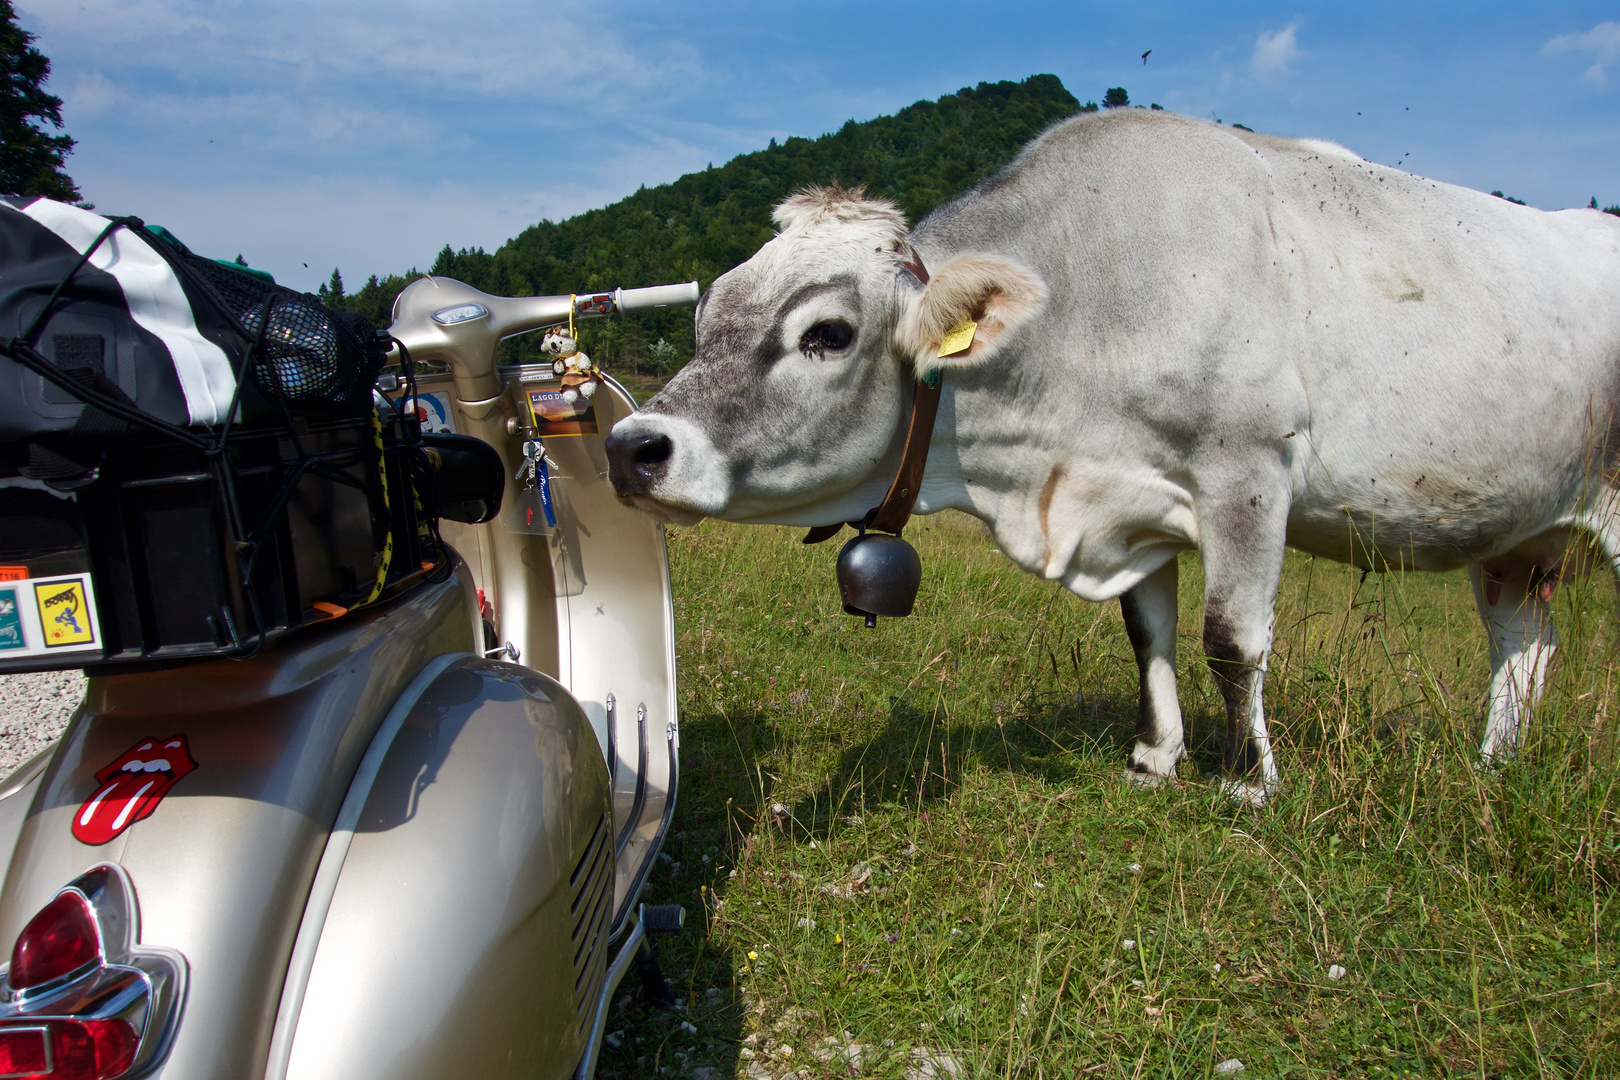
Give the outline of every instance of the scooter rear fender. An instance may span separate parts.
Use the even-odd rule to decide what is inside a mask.
[[[178,669],[90,678],[86,698],[43,771],[23,790],[0,802],[0,818],[27,802],[0,897],[0,952],[7,952],[26,923],[64,886],[97,862],[114,862],[126,872],[140,907],[141,944],[177,950],[189,966],[189,990],[173,1046],[160,1070],[165,1080],[257,1080],[264,1073],[277,1002],[312,880],[349,785],[381,722],[415,674],[436,657],[473,650],[478,601],[460,563],[445,583],[427,583],[391,604],[300,633],[249,661],[219,660]],[[148,741],[166,743],[182,735],[195,768],[174,779],[146,818],[134,813],[122,822],[88,806],[108,784],[96,775],[132,757],[150,765],[157,754],[134,752]]]
[[[268,1080],[435,1080],[448,1076],[555,1078],[568,1076],[582,1057],[605,971],[614,874],[611,791],[606,766],[589,719],[572,696],[548,676],[513,664],[469,658],[453,663],[380,728],[333,830],[293,953],[267,1074]]]

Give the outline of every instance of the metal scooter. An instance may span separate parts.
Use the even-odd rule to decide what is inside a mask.
[[[170,1080],[592,1076],[615,989],[638,959],[656,986],[646,934],[679,928],[682,912],[637,903],[675,808],[679,742],[670,584],[661,526],[619,503],[607,482],[602,437],[636,405],[619,383],[597,373],[593,395],[572,394],[552,364],[497,368],[496,348],[504,337],[573,320],[696,303],[695,283],[582,296],[499,298],[445,278],[421,278],[399,296],[394,311],[395,359],[443,369],[382,392],[378,403],[495,447],[504,468],[499,515],[485,523],[442,522],[451,557],[441,581],[426,574],[392,600],[298,630],[250,658],[90,670],[87,696],[60,741],[0,783],[0,943],[12,956],[0,982],[0,1076],[81,1080],[158,1075]]]

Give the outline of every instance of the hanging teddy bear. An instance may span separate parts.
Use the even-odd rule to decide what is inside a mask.
[[[554,358],[552,365],[554,373],[561,377],[563,386],[561,395],[564,401],[571,405],[583,398],[588,399],[594,396],[599,386],[598,377],[602,374],[588,355],[579,350],[576,340],[561,329],[555,329],[546,333],[541,344],[542,353]]]

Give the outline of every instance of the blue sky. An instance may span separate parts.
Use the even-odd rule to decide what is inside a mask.
[[[647,3],[629,0],[595,6],[501,0],[345,2],[326,0],[17,0],[20,21],[54,63],[51,89],[65,100],[66,131],[80,141],[68,169],[97,208],[164,224],[201,252],[246,258],[294,287],[312,288],[339,266],[351,287],[369,275],[427,266],[442,245],[494,247],[537,219],[565,217],[790,135],[813,136],[978,82],[1054,72],[1082,102],[1124,85],[1133,100],[1270,132],[1333,139],[1372,160],[1481,190],[1501,189],[1544,209],[1620,201],[1620,3],[1457,4],[961,3]]]

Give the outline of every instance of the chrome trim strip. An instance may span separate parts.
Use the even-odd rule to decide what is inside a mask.
[[[575,1080],[593,1080],[605,1031],[609,1005],[627,971],[645,936],[643,924],[638,918],[620,950],[606,973],[598,999],[585,1053],[575,1073]]]
[[[642,820],[647,793],[649,754],[647,728],[647,707],[642,702],[637,709],[637,726],[639,746],[639,755],[632,806],[615,842],[614,852],[616,861],[621,857],[630,838]],[[656,857],[656,848],[649,860]]]
[[[647,879],[661,849],[674,815],[678,792],[679,776],[679,743],[678,724],[672,719],[666,726],[669,758],[669,784],[658,830],[648,848],[649,854],[636,873],[633,886],[628,892],[624,911],[618,914],[610,933],[610,941],[624,931],[623,922],[628,916],[630,910],[636,908]]]
[[[294,944],[276,1016],[265,1073],[265,1080],[285,1080],[302,1004],[324,926],[355,831],[374,782],[385,757],[408,714],[428,687],[453,664],[474,657],[470,652],[445,653],[429,661],[402,692],[375,733],[349,787],[317,869]]]

